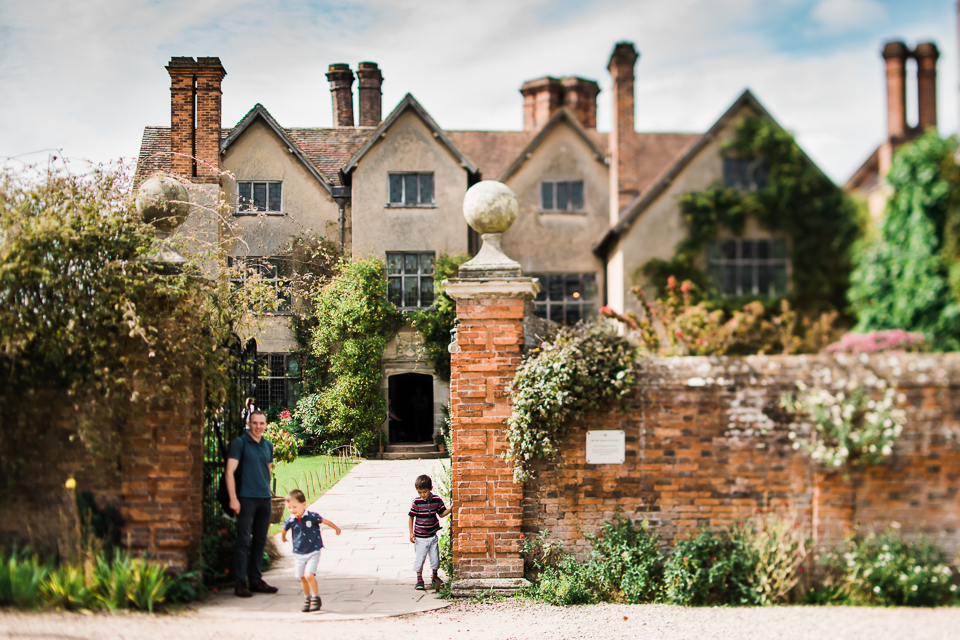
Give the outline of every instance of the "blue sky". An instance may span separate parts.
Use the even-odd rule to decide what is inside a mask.
[[[224,79],[224,125],[234,125],[255,102],[262,102],[283,126],[330,126],[330,90],[323,74],[332,62],[377,61],[383,71],[385,114],[410,91],[445,129],[519,129],[522,125],[521,82],[545,75],[579,75],[600,81],[598,128],[610,128],[610,79],[605,67],[615,41],[632,40],[642,54],[637,67],[637,129],[647,131],[704,131],[747,86],[783,126],[794,132],[805,150],[836,182],[843,183],[883,138],[886,129],[884,72],[879,52],[885,40],[901,38],[911,45],[932,39],[939,46],[938,101],[941,132],[954,134],[958,119],[957,9],[954,0],[641,0],[554,1],[368,0],[361,2],[322,2],[226,0],[100,1],[37,0],[0,5],[0,155],[40,161],[50,149],[61,149],[66,156],[100,161],[136,155],[144,125],[169,125],[169,80],[164,67],[171,56],[219,55],[229,75]],[[915,97],[911,96],[907,112],[915,114]]]

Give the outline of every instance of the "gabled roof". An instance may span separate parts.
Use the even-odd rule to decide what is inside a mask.
[[[478,173],[477,167],[457,148],[412,95],[408,93],[404,98],[385,120],[378,126],[341,170],[341,175],[345,175],[351,172],[363,157],[376,143],[383,134],[408,110],[412,110],[424,123],[439,142],[447,148],[467,171],[472,174]]]
[[[561,122],[566,122],[584,142],[594,155],[596,160],[602,164],[606,164],[605,154],[590,137],[577,119],[566,107],[560,109],[554,114],[516,158],[512,164],[496,179],[504,183],[508,179],[521,167],[537,148]]]
[[[470,130],[468,131],[445,131],[448,137],[479,169],[484,179],[497,179],[516,159],[524,149],[536,135],[536,131],[531,130],[519,131],[486,131]]]
[[[872,186],[876,181],[879,176],[879,156],[880,146],[873,152],[849,179],[843,188],[843,192],[850,193],[865,186]]]
[[[777,123],[766,109],[762,106],[748,88],[738,98],[724,113],[710,129],[689,146],[677,160],[662,171],[655,182],[626,205],[621,212],[618,223],[604,234],[594,248],[594,254],[603,257],[611,246],[635,221],[672,183],[677,177],[704,148],[712,142],[742,108],[749,106],[762,117]],[[807,161],[813,162],[807,157]]]
[[[239,139],[248,127],[258,119],[262,119],[268,126],[288,147],[307,169],[328,191],[332,193],[332,185],[321,173],[315,165],[308,160],[304,152],[300,147],[276,121],[269,113],[262,104],[257,103],[241,120],[235,128],[224,138],[220,142],[220,154],[224,153],[235,141]]]

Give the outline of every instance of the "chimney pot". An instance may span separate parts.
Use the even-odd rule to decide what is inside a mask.
[[[937,128],[936,83],[936,65],[940,54],[935,44],[931,42],[919,43],[914,52],[917,63],[918,118],[918,128],[922,131],[930,127]]]
[[[354,121],[352,87],[354,76],[347,63],[336,63],[330,65],[326,77],[330,83],[333,107],[333,127],[354,127]]]
[[[382,117],[382,93],[381,89],[383,78],[376,62],[360,62],[357,69],[358,85],[358,126],[376,127],[380,124]]]
[[[639,157],[638,141],[635,132],[634,114],[635,108],[634,83],[634,70],[639,54],[631,42],[621,42],[616,44],[608,65],[613,81],[613,125],[610,137],[611,159],[610,184],[610,212],[611,224],[617,224],[620,212],[639,193],[639,187],[636,180],[636,168]]]
[[[906,117],[906,74],[906,60],[910,54],[909,50],[902,41],[892,41],[885,45],[882,52],[886,65],[888,121],[888,136],[892,139],[901,139],[907,134]]]

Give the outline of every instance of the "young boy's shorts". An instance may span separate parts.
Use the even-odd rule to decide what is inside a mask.
[[[321,549],[310,553],[302,554],[294,553],[295,567],[295,577],[299,579],[303,578],[305,574],[316,575],[318,563],[321,553]]]
[[[415,554],[414,571],[421,572],[425,560],[429,555],[431,569],[435,570],[439,568],[439,555],[438,538],[436,534],[427,538],[415,537]]]

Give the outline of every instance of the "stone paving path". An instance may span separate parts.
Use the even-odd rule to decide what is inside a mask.
[[[268,583],[280,587],[276,595],[255,594],[251,599],[236,598],[231,589],[198,608],[198,614],[238,619],[341,620],[383,617],[433,610],[447,606],[449,602],[438,599],[432,591],[414,590],[413,547],[408,538],[408,509],[416,493],[413,480],[422,473],[434,476],[435,460],[398,461],[363,461],[308,508],[340,526],[343,534],[338,537],[333,529],[322,527],[324,546],[317,575],[323,606],[320,612],[302,613],[303,596],[299,581],[293,577],[292,543],[281,543],[279,533],[274,539],[285,555],[264,577]],[[449,517],[441,523],[448,526]]]

